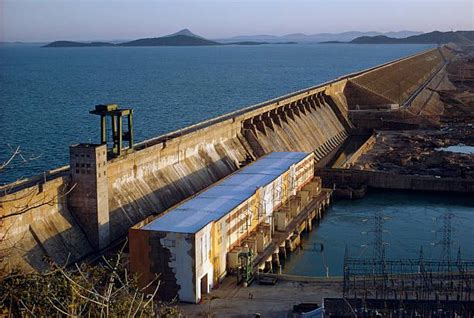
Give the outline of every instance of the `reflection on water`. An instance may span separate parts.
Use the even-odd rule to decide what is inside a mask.
[[[388,258],[417,258],[421,245],[426,258],[441,259],[442,247],[440,243],[443,237],[443,215],[447,213],[455,214],[451,221],[452,227],[452,246],[451,257],[455,259],[460,246],[463,258],[474,259],[474,198],[439,194],[411,194],[404,192],[376,192],[372,191],[364,199],[355,201],[345,200],[335,202],[329,209],[318,227],[314,227],[312,232],[306,235],[303,239],[304,249],[294,253],[286,261],[283,272],[288,274],[314,276],[325,276],[327,270],[330,276],[342,276],[342,267],[345,247],[347,246],[351,257],[372,257],[373,253],[374,230],[374,215],[378,210],[384,214],[383,231],[383,238],[386,248],[386,254]],[[321,242],[324,246],[323,253],[317,250]]]
[[[440,151],[444,151],[457,153],[468,154],[474,154],[474,146],[469,146],[461,143],[459,144],[446,147],[438,148],[435,150]]]

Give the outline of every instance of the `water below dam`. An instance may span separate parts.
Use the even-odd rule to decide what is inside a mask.
[[[443,227],[451,227],[451,259],[455,260],[460,246],[462,258],[474,260],[474,198],[466,196],[379,191],[371,190],[365,198],[358,200],[345,200],[335,201],[327,211],[319,225],[314,227],[312,232],[306,234],[302,239],[303,248],[291,254],[284,264],[283,273],[287,274],[307,276],[342,276],[344,254],[346,245],[351,257],[371,258],[374,254],[375,223],[374,218],[376,212],[382,215],[382,236],[387,258],[419,258],[420,246],[423,247],[424,257],[428,259],[442,259],[443,252]],[[321,253],[321,243],[324,247]]]
[[[26,45],[0,46],[0,132],[0,162],[5,161],[16,147],[21,147],[23,157],[17,156],[11,166],[0,174],[0,184],[41,173],[68,163],[68,145],[81,142],[97,142],[99,138],[99,120],[87,112],[97,103],[114,103],[135,109],[135,139],[139,141],[181,128],[209,118],[327,81],[352,72],[357,71],[428,49],[433,45],[364,45],[342,44],[298,44],[291,45],[233,46],[211,47],[152,47],[44,48]]]
[[[473,155],[474,153],[474,146],[470,146],[462,144],[459,144],[450,146],[446,147],[440,148],[435,149],[439,151],[444,151],[456,153],[466,154]]]

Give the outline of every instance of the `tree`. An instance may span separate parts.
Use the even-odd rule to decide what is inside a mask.
[[[77,317],[81,316],[100,317],[179,317],[180,313],[176,304],[160,302],[157,298],[157,293],[160,286],[157,276],[146,286],[139,288],[136,274],[131,276],[127,268],[127,261],[123,249],[110,258],[103,257],[97,264],[75,264],[67,269],[51,262],[51,270],[44,273],[30,273],[12,272],[0,279],[0,314],[2,313],[17,317],[40,316],[60,316]],[[151,293],[145,292],[153,285]]]
[[[34,213],[44,206],[53,207],[58,205],[75,188],[75,184],[69,185],[65,185],[59,189],[57,193],[38,193],[37,188],[27,186],[22,190],[17,189],[33,180],[19,180],[6,185],[0,185],[0,277],[9,272],[11,266],[16,266],[18,263],[9,264],[11,259],[15,258],[15,252],[23,253],[23,250],[17,246],[20,242],[23,236],[17,233],[12,234],[11,232],[16,230],[18,226],[23,226],[17,222],[21,220],[21,216],[28,213]],[[25,157],[20,150],[20,147],[12,148],[9,156],[4,162],[0,162],[0,174],[6,171],[6,169],[18,169],[12,166],[13,161],[17,158],[25,163],[40,158]],[[41,179],[35,178],[39,180],[34,180],[37,184],[41,184]],[[46,174],[44,179],[46,182]]]

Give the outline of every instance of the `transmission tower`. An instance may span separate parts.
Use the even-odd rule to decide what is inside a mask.
[[[441,218],[443,222],[442,229],[441,227],[442,235],[442,239],[440,243],[442,250],[441,259],[446,262],[450,263],[451,261],[452,236],[452,220],[454,216],[454,214],[447,210],[442,214]]]
[[[460,264],[462,260],[461,252],[461,248],[459,245],[458,249],[457,258],[457,264]]]
[[[384,258],[385,254],[383,238],[383,233],[384,215],[383,211],[380,207],[380,209],[375,209],[374,212],[374,225],[373,230],[372,230],[374,234],[373,249],[373,258],[376,260],[381,260]]]

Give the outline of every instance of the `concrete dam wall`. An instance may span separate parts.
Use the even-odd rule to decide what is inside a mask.
[[[0,188],[0,210],[2,233],[0,251],[8,251],[3,265],[20,266],[26,269],[42,270],[47,267],[44,256],[60,264],[75,261],[105,247],[111,243],[124,237],[130,227],[148,217],[162,212],[186,198],[193,195],[259,157],[272,151],[296,151],[315,152],[316,160],[320,160],[340,146],[349,135],[353,125],[349,119],[350,99],[346,88],[351,78],[386,74],[387,68],[391,72],[416,66],[424,54],[439,54],[437,49],[350,75],[231,113],[137,144],[130,153],[113,159],[107,160],[100,145],[81,145],[71,148],[71,168],[49,173],[43,178],[26,180]],[[433,69],[423,68],[425,73]]]
[[[435,90],[448,88],[449,83],[446,76],[446,65],[453,56],[447,46],[419,54],[401,63],[391,64],[379,71],[375,70],[350,78],[344,89],[351,122],[358,127],[385,129],[410,129],[419,126],[435,126],[444,110],[444,108]]]
[[[89,243],[86,235],[68,208],[67,196],[70,185],[70,178],[68,174],[53,174],[53,179],[46,181],[39,181],[35,184],[24,187],[13,187],[2,190],[12,192],[0,197],[0,229],[0,257],[3,261],[0,265],[0,269],[7,269],[44,270],[48,268],[47,260],[53,260],[62,266],[72,259],[78,259],[92,252],[93,248]]]
[[[360,109],[371,108],[375,105],[392,104],[401,104],[409,98],[411,94],[417,90],[431,75],[438,71],[445,61],[441,49],[436,49],[425,52],[403,62],[389,65],[379,70],[373,70],[349,79],[344,92],[347,97],[349,109]]]

